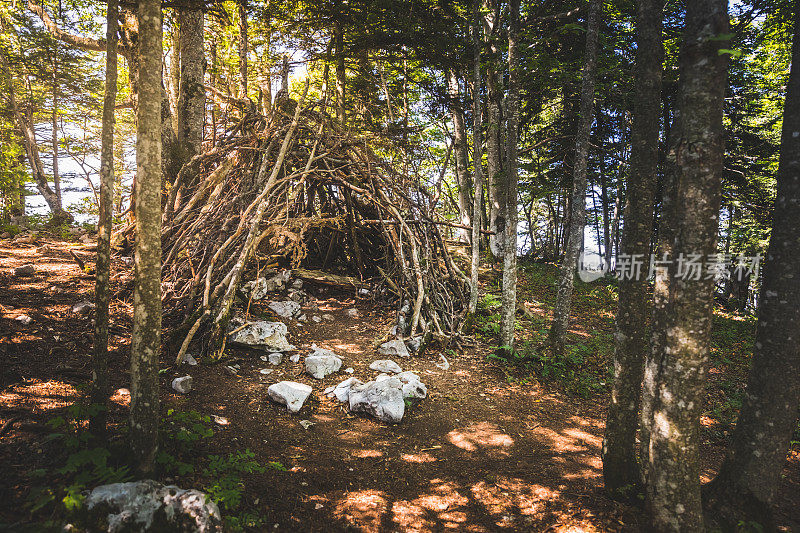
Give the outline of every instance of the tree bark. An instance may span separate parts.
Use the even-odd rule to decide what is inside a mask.
[[[202,9],[192,7],[179,10],[180,28],[180,58],[181,74],[179,102],[178,128],[177,132],[181,165],[185,164],[202,151],[203,133],[205,108],[204,65],[204,15]]]
[[[481,0],[473,0],[473,29],[472,33],[473,47],[474,88],[473,93],[473,155],[474,177],[473,217],[472,224],[471,288],[470,292],[469,309],[470,313],[476,313],[479,294],[480,238],[482,202],[483,198],[482,171],[482,110],[480,98],[482,85],[481,66],[481,41],[480,32],[481,28],[480,11]]]
[[[662,328],[663,344],[653,356],[655,384],[649,429],[649,460],[646,493],[653,531],[704,531],[704,522],[700,494],[699,421],[702,408],[713,313],[713,278],[708,279],[701,270],[697,276],[682,269],[679,260],[670,264],[670,279],[664,324],[655,325]],[[723,105],[726,84],[727,58],[718,51],[726,46],[729,27],[726,0],[699,0],[688,3],[680,64],[680,127],[671,151],[675,158],[673,165],[676,186],[673,254],[681,258],[697,253],[704,259],[715,253],[724,155]]]
[[[58,124],[58,56],[58,46],[54,46],[53,54],[54,54],[52,78],[52,108],[51,119],[52,141],[52,167],[54,191],[59,207],[63,209],[63,201],[59,169],[59,147]]]
[[[248,37],[247,0],[238,0],[237,4],[239,21],[238,29],[239,33],[238,47],[239,63],[240,85],[240,99],[248,99],[248,61],[247,57],[248,51]]]
[[[519,62],[518,45],[520,0],[509,0],[508,49],[508,82],[506,136],[507,182],[506,210],[507,216],[505,232],[505,240],[502,293],[502,306],[500,332],[501,344],[507,352],[513,352],[515,344],[515,327],[517,271],[517,253],[518,169],[517,154],[519,107]]]
[[[635,94],[633,116],[631,159],[624,215],[625,224],[622,241],[622,253],[631,258],[637,258],[647,265],[651,245],[655,188],[658,158],[662,68],[664,51],[662,33],[664,0],[642,0],[637,6],[637,51],[635,71]],[[617,497],[628,498],[641,494],[640,475],[637,461],[636,438],[645,357],[648,349],[647,322],[648,307],[647,271],[643,265],[643,272],[637,277],[623,276],[619,283],[619,299],[616,323],[617,328],[614,361],[615,378],[607,418],[602,454],[605,488]],[[606,235],[607,261],[612,257],[607,246],[610,239]]]
[[[564,257],[560,270],[558,293],[549,338],[554,353],[563,353],[568,329],[575,272],[582,241],[585,222],[585,201],[587,182],[587,162],[594,103],[596,68],[600,13],[602,6],[601,0],[592,0],[587,22],[586,45],[580,103],[580,120],[576,137],[575,157],[573,169],[573,180],[571,198],[570,225]]]
[[[114,169],[114,134],[117,74],[117,41],[118,5],[117,0],[108,0],[106,41],[107,45],[105,91],[103,109],[101,141],[101,173],[99,203],[98,236],[98,245],[95,269],[96,273],[95,300],[96,310],[94,334],[94,355],[92,363],[93,384],[91,393],[92,403],[103,407],[90,421],[90,428],[94,436],[101,440],[105,440],[107,400],[109,396],[108,351],[110,256],[110,243],[112,224],[115,174]]]
[[[500,103],[502,98],[498,80],[498,52],[496,43],[499,13],[496,6],[496,2],[487,1],[485,6],[489,11],[485,18],[485,38],[488,44],[491,59],[487,62],[486,77],[488,126],[486,136],[487,168],[488,200],[489,206],[488,229],[494,233],[489,236],[489,247],[493,257],[500,258],[504,256],[505,229],[506,221],[506,186],[501,164],[501,107]]]
[[[344,131],[346,123],[345,98],[346,76],[343,37],[343,31],[341,23],[337,21],[334,28],[334,41],[336,60],[336,110],[338,122]]]
[[[794,35],[790,76],[786,91],[779,166],[777,176],[777,195],[773,215],[773,227],[764,267],[754,354],[744,401],[730,447],[718,475],[706,489],[708,505],[723,522],[723,527],[736,526],[739,521],[760,523],[766,531],[773,530],[772,507],[786,459],[786,455],[797,418],[800,400],[800,283],[800,192],[800,74],[800,5],[795,4]]]
[[[139,102],[137,113],[136,239],[135,256],[134,312],[132,337],[130,441],[137,470],[144,475],[154,471],[159,422],[158,365],[161,341],[161,303],[160,292],[161,246],[161,108],[163,100],[161,78],[162,28],[161,2],[157,0],[140,0],[138,8],[139,36]]]
[[[454,129],[454,150],[458,187],[459,215],[459,223],[464,226],[471,226],[472,188],[471,178],[468,165],[468,146],[464,114],[458,78],[455,71],[451,68],[447,72],[448,80],[449,103]],[[459,237],[465,241],[469,241],[469,236],[465,231],[461,231]]]

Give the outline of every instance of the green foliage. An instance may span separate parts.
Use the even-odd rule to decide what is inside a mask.
[[[204,476],[212,481],[205,488],[211,499],[228,513],[224,513],[226,524],[230,530],[237,531],[260,526],[264,524],[264,520],[257,512],[242,510],[242,496],[245,486],[242,475],[264,473],[268,468],[280,471],[286,471],[285,467],[279,462],[270,462],[265,466],[260,464],[255,458],[254,453],[247,449],[230,453],[226,456],[208,455],[209,463],[203,472]]]
[[[161,441],[156,461],[160,466],[164,473],[182,476],[195,472],[192,463],[183,460],[196,460],[195,449],[200,442],[213,437],[214,433],[210,416],[201,414],[194,410],[186,412],[169,409],[162,421],[160,436]]]
[[[45,442],[58,442],[66,456],[61,467],[53,470],[39,469],[31,472],[31,479],[56,478],[58,483],[43,486],[32,483],[32,488],[28,496],[28,510],[32,514],[49,509],[54,516],[64,513],[68,515],[77,511],[83,506],[83,491],[93,486],[126,481],[131,478],[129,468],[122,463],[122,454],[105,446],[96,445],[87,429],[87,421],[105,408],[99,405],[88,405],[78,402],[69,407],[65,416],[59,416],[48,421],[47,425],[53,432],[46,436]]]

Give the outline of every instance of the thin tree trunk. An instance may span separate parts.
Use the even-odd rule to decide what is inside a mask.
[[[489,236],[489,247],[492,254],[495,258],[501,258],[504,254],[505,226],[506,222],[506,189],[501,164],[501,107],[500,102],[502,98],[498,80],[497,66],[499,61],[497,47],[495,40],[499,21],[499,13],[494,2],[490,0],[485,3],[488,13],[485,18],[485,38],[489,46],[490,60],[487,64],[486,74],[487,104],[488,123],[486,137],[488,198],[489,208],[488,229],[494,233]]]
[[[454,152],[456,165],[458,186],[459,214],[459,223],[464,226],[471,226],[472,188],[468,165],[468,146],[464,113],[461,97],[458,78],[454,69],[448,69],[448,83],[449,103],[454,129]],[[465,230],[460,230],[459,235],[464,241],[468,241],[469,237]]]
[[[587,178],[587,163],[594,102],[596,67],[600,14],[602,7],[602,0],[592,0],[587,23],[586,45],[580,103],[580,121],[576,137],[576,142],[571,201],[570,206],[571,212],[569,232],[563,261],[561,266],[557,298],[549,338],[554,353],[563,353],[569,324],[575,271],[583,235],[585,220],[585,202]]]
[[[63,209],[63,201],[60,178],[59,167],[59,146],[58,123],[58,60],[57,55],[59,46],[55,46],[54,53],[52,80],[52,109],[51,118],[52,140],[52,166],[54,191],[59,207]]]
[[[621,250],[630,260],[635,257],[643,263],[641,275],[622,276],[619,283],[619,299],[616,323],[617,328],[614,361],[615,378],[606,423],[606,429],[602,453],[605,485],[607,490],[617,497],[630,498],[641,493],[640,474],[637,461],[636,438],[645,357],[648,349],[647,322],[648,307],[647,280],[648,257],[651,245],[656,174],[658,160],[662,67],[664,51],[662,35],[664,0],[642,0],[637,6],[637,52],[635,72],[635,95],[633,117],[631,163],[624,213],[625,223]]]
[[[507,217],[504,254],[501,321],[500,330],[501,344],[507,352],[513,352],[515,344],[514,340],[515,326],[517,269],[517,222],[518,196],[517,192],[518,178],[517,146],[518,138],[519,103],[519,64],[518,45],[520,0],[509,0],[508,49],[508,63],[509,75],[508,80],[506,137],[507,171],[507,184],[506,211]]]
[[[161,342],[161,300],[160,296],[161,242],[160,222],[161,218],[161,122],[162,90],[161,79],[162,26],[161,2],[157,0],[140,0],[138,8],[139,38],[138,52],[139,56],[139,102],[137,113],[136,237],[135,257],[134,314],[132,335],[130,441],[136,468],[142,475],[154,471],[159,421],[158,364]]]
[[[92,404],[102,406],[101,410],[90,419],[91,431],[100,440],[105,440],[106,424],[106,416],[105,412],[109,395],[108,351],[110,256],[110,243],[112,224],[115,174],[114,169],[114,133],[117,74],[117,39],[118,7],[117,0],[108,0],[106,41],[107,45],[105,91],[103,109],[101,141],[101,173],[99,203],[98,236],[98,245],[96,263],[96,275],[95,298],[96,312],[94,334],[94,354],[92,368],[93,379],[92,394]]]
[[[701,270],[696,276],[676,261],[670,265],[671,274],[666,307],[666,319],[663,325],[661,353],[654,354],[655,388],[649,425],[649,470],[646,489],[647,503],[654,531],[704,531],[704,524],[700,493],[699,422],[702,408],[713,312],[713,279],[706,279]],[[698,0],[688,3],[681,55],[680,126],[673,148],[676,189],[674,255],[686,257],[697,253],[704,259],[715,253],[724,155],[723,105],[726,83],[727,57],[718,53],[727,43],[726,35],[729,31],[727,0]]]
[[[794,35],[790,76],[786,91],[780,159],[777,177],[778,190],[773,215],[773,227],[764,268],[754,352],[747,388],[739,418],[727,456],[716,478],[707,488],[706,496],[717,517],[724,519],[723,526],[735,527],[739,521],[760,523],[766,531],[773,530],[772,508],[785,462],[790,439],[795,428],[800,401],[800,317],[800,240],[800,137],[797,133],[800,129],[800,6],[795,2]]]
[[[178,128],[177,132],[181,165],[186,163],[202,151],[203,130],[205,111],[204,64],[204,15],[202,9],[192,8],[183,8],[179,11],[180,27],[180,55],[181,75],[179,101]]]
[[[476,313],[479,293],[480,239],[482,202],[483,198],[482,169],[482,109],[480,100],[482,84],[481,67],[481,41],[480,32],[481,28],[480,11],[481,0],[473,0],[473,66],[474,70],[473,109],[473,155],[474,177],[473,217],[472,226],[471,287],[469,305],[469,312]]]
[[[248,99],[248,61],[247,57],[248,51],[248,35],[247,0],[238,0],[237,4],[239,20],[239,34],[238,47],[239,63],[240,85],[240,98],[244,99]]]
[[[343,37],[343,32],[341,23],[336,21],[334,31],[334,40],[336,60],[336,109],[338,122],[344,131],[346,123],[345,98],[346,76]]]

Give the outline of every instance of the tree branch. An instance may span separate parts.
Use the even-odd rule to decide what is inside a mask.
[[[96,39],[88,37],[72,35],[59,28],[42,6],[37,5],[33,0],[28,0],[27,5],[29,10],[38,16],[49,33],[58,40],[85,50],[98,51],[102,52],[106,51],[106,43],[105,39]]]

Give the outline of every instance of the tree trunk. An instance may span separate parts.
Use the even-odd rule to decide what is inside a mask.
[[[239,63],[240,85],[240,99],[248,99],[248,62],[247,58],[248,50],[248,30],[247,7],[247,0],[238,0],[237,5],[238,9],[239,23],[238,29],[239,33],[238,47]]]
[[[11,71],[4,57],[0,55],[2,62],[3,69],[7,71],[7,82],[9,103],[21,133],[23,145],[31,168],[31,172],[38,191],[44,198],[53,215],[54,223],[72,222],[72,216],[61,208],[59,199],[51,188],[45,174],[34,132],[33,126],[20,109],[16,98]]]
[[[596,64],[600,14],[602,6],[601,0],[592,0],[587,23],[586,45],[580,103],[580,121],[576,137],[575,158],[573,168],[573,179],[570,209],[570,224],[565,252],[560,271],[560,276],[554,315],[549,335],[549,339],[554,353],[563,353],[568,328],[575,272],[585,224],[585,202],[587,179],[587,161],[594,103]]]
[[[658,159],[662,66],[664,51],[662,35],[664,0],[642,0],[637,6],[637,51],[635,73],[635,93],[630,170],[624,212],[625,223],[622,240],[622,252],[629,258],[638,257],[646,266],[651,244],[655,187]],[[614,361],[615,379],[608,412],[602,453],[605,488],[617,497],[630,498],[641,493],[640,474],[636,457],[636,436],[645,356],[648,348],[647,325],[648,303],[647,270],[636,276],[623,276],[619,283],[619,299],[616,323],[617,328]]]
[[[699,421],[702,408],[713,312],[713,279],[706,279],[701,270],[695,277],[675,261],[669,267],[671,272],[665,320],[663,326],[661,352],[653,354],[655,386],[649,425],[649,460],[647,486],[647,504],[655,531],[704,531],[704,524],[700,493]],[[724,155],[723,105],[726,83],[727,57],[718,53],[727,43],[728,23],[727,0],[699,0],[688,3],[681,55],[680,125],[672,151],[676,186],[674,255],[686,257],[694,253],[705,259],[715,253]]]
[[[105,91],[103,109],[101,141],[101,172],[99,203],[98,236],[98,245],[96,263],[96,276],[95,299],[96,310],[94,334],[94,355],[92,363],[93,384],[91,393],[92,404],[102,406],[102,410],[96,413],[90,421],[90,428],[94,436],[100,440],[105,440],[106,424],[105,412],[109,395],[108,366],[108,342],[110,278],[110,243],[113,213],[114,183],[115,179],[114,166],[114,133],[117,75],[117,41],[118,7],[117,0],[108,0],[106,44],[107,44]]]
[[[479,294],[480,238],[482,202],[483,198],[482,171],[482,109],[480,100],[482,84],[481,67],[481,41],[480,32],[481,28],[480,11],[481,0],[473,0],[473,66],[474,70],[473,107],[473,155],[474,177],[473,217],[472,224],[471,288],[470,292],[469,309],[470,313],[476,313]]]
[[[506,210],[507,214],[502,285],[502,306],[500,332],[501,344],[508,353],[513,352],[515,344],[514,340],[515,328],[517,270],[517,221],[518,199],[517,189],[518,181],[517,144],[518,138],[519,102],[519,65],[518,44],[520,0],[509,0],[508,50],[508,67],[509,71],[507,101],[507,120],[506,125],[507,183]]]
[[[53,84],[52,89],[52,108],[51,119],[52,141],[52,167],[54,191],[59,207],[63,209],[63,201],[59,169],[59,146],[58,123],[58,62],[57,55],[59,46],[55,46],[53,52],[54,54],[52,80]]]
[[[202,152],[203,131],[205,110],[204,66],[204,15],[202,9],[192,8],[182,8],[179,12],[180,26],[180,55],[181,75],[179,101],[178,128],[177,133],[181,165],[185,164],[194,156]]]
[[[800,137],[797,133],[800,129],[800,5],[796,4],[790,78],[786,91],[780,159],[777,177],[777,194],[773,217],[773,227],[764,268],[754,354],[745,397],[727,457],[714,481],[706,488],[708,504],[724,521],[723,526],[735,527],[740,520],[759,523],[768,531],[773,529],[771,508],[777,491],[800,404],[800,307],[800,240]]]
[[[341,23],[336,21],[334,31],[334,40],[336,60],[336,109],[338,122],[344,131],[346,123],[345,98],[346,76],[343,37],[343,32]]]
[[[487,105],[488,121],[486,139],[489,216],[488,229],[494,233],[489,238],[489,247],[493,256],[498,259],[504,256],[505,225],[506,221],[506,187],[501,165],[501,107],[500,103],[502,98],[498,83],[498,67],[499,62],[496,42],[499,13],[494,2],[489,1],[484,4],[489,13],[485,16],[485,38],[489,46],[490,59],[487,63],[486,73]]]
[[[134,314],[132,335],[130,441],[137,470],[144,475],[154,471],[159,421],[158,364],[161,341],[161,300],[160,296],[161,240],[160,222],[161,218],[161,121],[162,91],[161,78],[162,22],[161,3],[157,0],[140,0],[138,9],[139,33],[139,102],[137,113],[136,237],[135,257]]]
[[[471,226],[472,188],[468,165],[468,146],[463,106],[462,104],[458,78],[454,69],[448,69],[448,83],[449,103],[454,129],[454,149],[458,186],[459,216],[459,223],[464,226]],[[459,230],[459,236],[464,242],[469,241],[469,236],[465,230]]]

